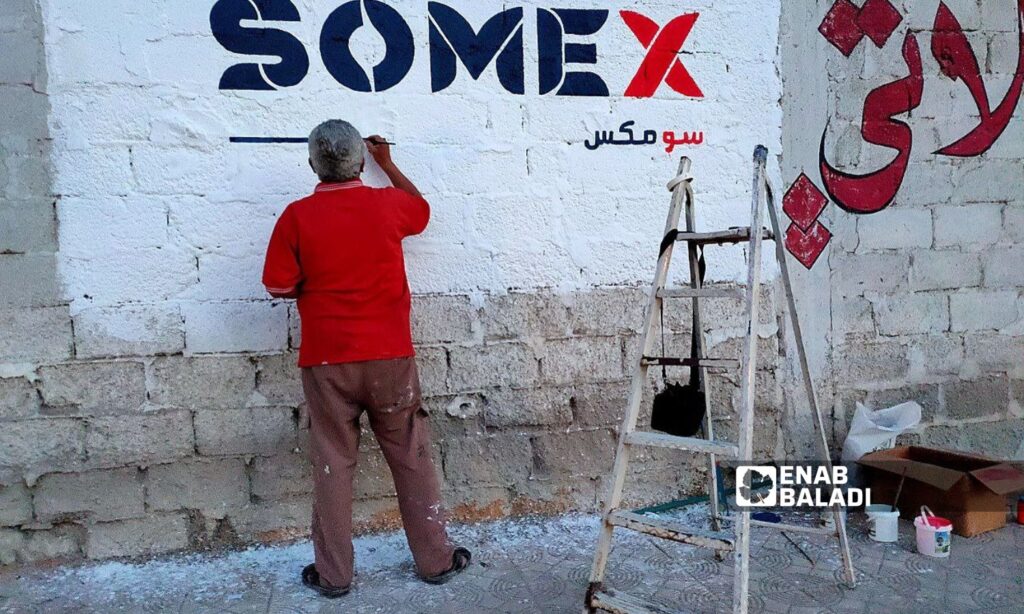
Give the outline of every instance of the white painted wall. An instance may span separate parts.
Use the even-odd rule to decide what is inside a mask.
[[[777,154],[781,141],[780,77],[776,65],[780,2],[739,3],[722,0],[649,0],[613,7],[594,1],[525,0],[526,95],[515,96],[501,89],[492,66],[475,82],[460,65],[457,82],[443,93],[430,93],[427,0],[390,2],[410,24],[416,39],[416,62],[404,82],[389,91],[369,94],[350,92],[333,80],[322,64],[317,43],[324,18],[340,2],[296,1],[303,22],[273,25],[292,32],[305,43],[312,66],[300,85],[274,92],[230,92],[217,90],[222,71],[233,64],[253,59],[226,52],[210,33],[209,14],[214,0],[168,2],[153,0],[44,0],[56,193],[61,195],[58,209],[63,282],[74,313],[91,312],[90,322],[131,339],[146,327],[143,320],[180,314],[197,322],[236,318],[260,322],[250,330],[273,331],[271,345],[287,325],[286,310],[267,303],[259,280],[265,243],[277,215],[289,202],[309,192],[314,184],[303,145],[229,145],[231,135],[305,135],[318,121],[333,117],[347,118],[367,134],[380,133],[398,142],[394,158],[427,194],[435,210],[429,231],[407,243],[409,278],[415,292],[500,291],[510,288],[573,288],[649,281],[669,199],[663,185],[673,176],[680,153],[694,158],[701,222],[706,227],[740,226],[748,218],[751,151],[760,142]],[[571,67],[600,73],[613,93],[609,99],[538,96],[536,8],[612,8],[607,24],[592,40],[598,46],[598,65]],[[707,96],[688,100],[663,85],[654,99],[625,99],[621,95],[646,53],[618,15],[618,9],[638,10],[662,24],[683,12],[701,13],[685,46],[684,63]],[[639,130],[704,130],[706,144],[669,155],[662,146],[604,148],[591,153],[582,144],[598,130],[614,130],[626,120],[636,120]],[[452,2],[475,27],[511,3]],[[357,32],[353,48],[371,64],[383,55],[383,44],[370,27]],[[737,279],[745,275],[741,250],[711,270],[714,278]],[[205,346],[202,351],[266,349],[230,336]]]

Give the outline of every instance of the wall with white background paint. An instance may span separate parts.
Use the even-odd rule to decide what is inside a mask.
[[[640,11],[661,24],[685,12],[701,13],[680,57],[706,96],[689,100],[663,85],[653,99],[631,99],[621,96],[646,53],[614,9],[598,35],[566,41],[597,43],[597,66],[566,66],[599,73],[613,94],[608,99],[538,95],[536,8],[608,8],[598,2],[525,2],[526,95],[508,94],[499,84],[492,64],[476,82],[460,64],[457,82],[441,93],[431,94],[426,0],[392,2],[412,28],[416,43],[415,64],[404,81],[387,92],[357,94],[338,84],[324,68],[318,45],[320,26],[338,3],[296,2],[302,22],[274,24],[304,42],[312,65],[300,85],[275,91],[233,92],[217,90],[224,69],[253,59],[227,52],[210,34],[210,0],[183,2],[45,0],[55,191],[59,196],[61,275],[74,314],[91,312],[90,322],[126,339],[145,336],[149,321],[184,316],[192,352],[283,348],[287,332],[285,308],[267,301],[259,281],[264,245],[277,215],[287,203],[309,192],[314,182],[302,145],[230,145],[227,137],[239,135],[305,135],[318,121],[335,116],[348,119],[367,134],[381,133],[398,142],[393,156],[434,204],[433,223],[423,236],[407,241],[408,265],[413,292],[505,291],[510,288],[573,288],[649,281],[669,196],[663,187],[674,172],[680,152],[694,158],[703,227],[739,226],[748,215],[750,155],[757,142],[780,148],[780,80],[775,65],[779,3],[671,2],[660,0],[621,8]],[[663,146],[584,148],[596,130],[615,130],[626,120],[636,120],[638,130],[704,131],[706,143],[667,154]],[[384,56],[384,42],[372,28],[364,27],[353,37],[354,54],[369,66]],[[477,28],[509,3],[451,3]],[[743,276],[743,254],[738,250],[710,272],[719,279]],[[237,319],[247,321],[245,338],[234,338],[220,323]]]
[[[259,282],[266,240],[280,211],[315,185],[303,145],[231,145],[230,136],[302,136],[324,118],[340,117],[399,142],[394,156],[433,203],[433,223],[425,235],[407,240],[417,362],[435,436],[434,451],[450,516],[462,520],[599,508],[640,337],[642,311],[668,206],[666,186],[683,154],[693,157],[701,227],[741,226],[748,219],[752,148],[761,142],[777,153],[781,142],[780,79],[776,61],[779,3],[755,6],[719,0],[680,4],[661,0],[614,8],[599,34],[565,41],[597,45],[597,65],[568,68],[598,73],[614,95],[592,98],[538,95],[537,8],[609,8],[595,2],[525,3],[525,96],[506,93],[491,67],[475,82],[462,67],[452,87],[431,94],[426,2],[394,2],[415,34],[415,62],[407,78],[393,89],[372,95],[350,92],[330,78],[318,54],[319,31],[334,3],[297,1],[302,22],[277,25],[302,39],[312,64],[301,84],[281,91],[229,92],[217,89],[224,70],[249,58],[228,53],[214,38],[209,20],[213,0],[170,3],[153,0],[14,0],[0,5],[0,61],[0,100],[19,109],[0,139],[0,463],[0,564],[64,557],[136,555],[308,535],[311,479],[305,449],[310,434],[295,354],[301,342],[295,306],[266,296]],[[649,100],[622,97],[646,52],[619,16],[618,8],[638,10],[660,24],[688,11],[701,13],[679,57],[706,97],[688,100],[664,85]],[[792,453],[780,416],[787,380],[773,292],[765,290],[755,447],[760,458]],[[628,499],[638,505],[670,500],[700,488],[701,470],[666,451],[635,454]],[[387,466],[368,433],[355,478],[355,518],[360,529],[395,527],[399,517]],[[588,152],[583,143],[632,119],[639,130],[704,132],[705,144],[666,153],[663,146],[607,146]],[[736,357],[744,327],[741,301],[718,300],[704,311],[711,354]],[[679,301],[666,312],[666,354],[684,354],[690,347],[689,301]],[[739,393],[729,376],[709,377],[717,415],[729,422]],[[731,281],[744,275],[743,248],[736,246],[711,263],[711,278]],[[477,28],[509,3],[451,2]],[[367,66],[379,60],[384,47],[365,27],[353,42]]]

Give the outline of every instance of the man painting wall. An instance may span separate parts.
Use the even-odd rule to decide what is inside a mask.
[[[447,536],[438,480],[432,460],[428,417],[422,406],[410,326],[411,295],[406,278],[402,239],[425,231],[430,215],[429,205],[414,185],[392,161],[389,144],[376,135],[366,140],[349,123],[334,119],[318,126],[309,138],[310,164],[320,181],[313,194],[289,205],[278,220],[268,247],[262,283],[277,298],[296,298],[303,328],[299,364],[310,417],[310,455],[315,483],[312,523],[315,563],[302,570],[302,582],[327,597],[340,597],[350,591],[354,568],[351,537],[353,476],[357,461],[360,416],[364,410],[394,477],[402,519],[419,576],[429,583],[443,583],[469,566],[470,551],[452,546]],[[364,186],[360,180],[367,149],[395,187],[379,189]]]

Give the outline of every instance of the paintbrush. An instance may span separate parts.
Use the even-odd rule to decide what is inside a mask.
[[[902,473],[900,482],[899,483],[892,506],[892,511],[897,511],[897,504],[903,489],[907,473],[908,468],[906,466]]]
[[[810,562],[812,566],[815,566],[815,562],[805,550],[792,538],[784,531],[780,532],[789,542],[791,544]]]
[[[364,138],[363,140],[368,143],[375,145],[383,145],[385,144],[391,146],[396,146],[396,143],[385,140],[382,141],[378,140],[372,140],[368,138]]]

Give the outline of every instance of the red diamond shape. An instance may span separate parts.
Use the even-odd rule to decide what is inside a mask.
[[[889,0],[867,0],[861,8],[856,21],[861,30],[871,39],[878,48],[882,48],[903,20],[903,16],[893,6]]]
[[[861,10],[849,0],[838,0],[827,13],[819,28],[819,32],[834,46],[846,56],[850,56],[865,35],[857,21]]]
[[[819,222],[815,222],[809,232],[804,232],[794,224],[790,225],[786,232],[785,245],[795,258],[808,269],[812,268],[829,243],[832,237],[832,233]]]
[[[828,200],[824,195],[805,174],[801,173],[785,195],[783,201],[783,210],[803,232],[807,232],[816,221],[828,204]]]

